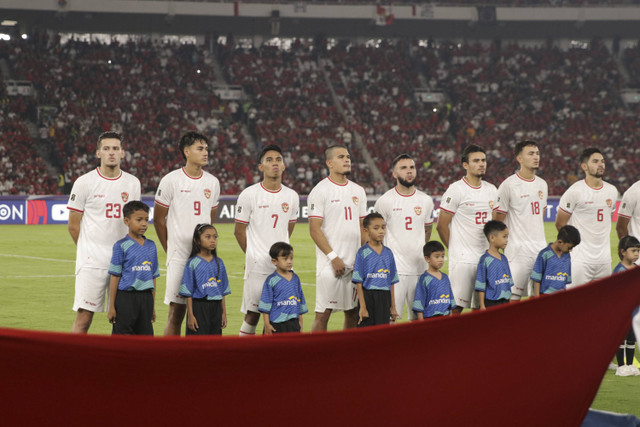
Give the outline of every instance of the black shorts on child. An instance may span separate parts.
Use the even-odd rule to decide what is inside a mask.
[[[143,291],[117,291],[115,299],[116,321],[113,325],[111,334],[154,335],[152,320],[154,304],[152,290],[150,289]]]
[[[274,323],[275,322],[270,322],[275,329],[274,333],[283,333],[300,332],[300,324],[298,318],[294,318],[288,320],[284,322]]]
[[[390,291],[380,290],[371,290],[363,289],[363,293],[366,306],[369,316],[367,319],[363,319],[357,326],[362,327],[386,324],[390,323],[391,294]],[[360,304],[358,299],[358,312],[360,309]]]
[[[186,328],[186,335],[222,335],[222,300],[193,299],[192,302],[193,313],[198,325],[197,331],[192,331],[188,326],[188,321]]]
[[[487,308],[503,304],[507,303],[510,301],[508,299],[490,300],[485,297],[485,307]]]

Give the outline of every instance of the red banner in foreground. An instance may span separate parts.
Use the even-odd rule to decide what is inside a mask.
[[[406,425],[413,424],[446,425],[538,426],[543,425],[579,426],[595,395],[607,366],[629,327],[632,309],[640,303],[640,268],[574,290],[472,314],[415,323],[317,335],[258,337],[250,339],[231,337],[201,338],[164,338],[84,336],[0,329],[1,403],[2,425],[130,425],[205,424],[264,425]]]

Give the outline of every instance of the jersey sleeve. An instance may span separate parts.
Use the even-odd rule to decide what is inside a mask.
[[[168,209],[170,205],[173,198],[173,186],[170,179],[169,180],[170,175],[166,175],[166,176],[162,178],[159,184],[155,197],[155,202],[164,207]]]
[[[367,198],[366,193],[362,187],[359,187],[360,191],[360,201],[358,205],[359,209],[359,217],[361,220],[365,217],[367,216]]]
[[[493,210],[502,213],[507,213],[510,201],[510,193],[508,183],[510,181],[505,180],[498,189],[498,196],[496,206],[494,206]]]
[[[356,254],[353,272],[352,279],[352,283],[363,283],[365,275],[364,270],[364,258],[362,255],[362,250],[358,250],[357,254]]]
[[[427,196],[426,202],[424,208],[426,209],[427,215],[425,215],[425,226],[432,225],[434,222],[434,204],[433,199],[429,196]]]
[[[441,209],[452,214],[455,214],[459,203],[460,197],[457,190],[455,186],[451,185],[446,191],[442,197],[441,201],[440,208]]]
[[[289,222],[297,222],[297,220],[299,216],[300,202],[299,195],[296,193],[294,193],[293,201],[293,205],[290,210],[290,213]]]
[[[212,209],[218,208],[219,204],[219,199],[221,190],[220,188],[220,184],[218,179],[214,177],[216,185],[215,184],[214,193],[211,195],[213,196],[212,205]]]
[[[611,208],[611,212],[612,216],[615,212],[616,208],[616,203],[619,197],[619,193],[616,187],[614,186],[612,186],[612,192],[611,190],[612,196],[611,201],[612,199]]]
[[[450,309],[452,310],[456,308],[457,306],[455,296],[452,289],[450,280],[448,276],[442,272],[443,276],[443,280],[446,279],[447,284],[449,288],[450,296]]]
[[[383,217],[386,222],[389,222],[388,203],[386,202],[387,198],[383,195],[377,199],[374,205],[374,208],[375,212],[380,213]]]
[[[317,185],[311,192],[308,197],[307,201],[308,211],[308,217],[311,218],[324,219],[324,196]]]
[[[134,180],[135,184],[134,183],[135,188],[134,192],[132,194],[132,200],[141,200],[141,185],[140,180],[136,177],[132,175],[132,176]]]
[[[540,283],[544,274],[545,266],[545,261],[541,253],[537,257],[532,270],[531,275],[530,277],[532,281]]]
[[[260,312],[269,314],[272,308],[274,297],[273,287],[272,287],[269,282],[273,276],[269,275],[263,285],[263,286],[258,309]]]
[[[426,298],[427,293],[426,290],[426,286],[424,283],[425,279],[424,275],[420,277],[416,286],[415,294],[412,307],[412,310],[416,312],[425,312]]]
[[[619,215],[620,215],[626,218],[631,218],[635,210],[637,202],[637,198],[633,197],[632,190],[630,189],[625,192],[622,198],[619,209]]]
[[[248,191],[243,191],[239,196],[237,200],[235,212],[235,221],[240,223],[247,224],[249,223],[252,212],[252,204],[251,197]]]
[[[567,285],[572,283],[572,276],[571,263],[569,262],[567,266],[567,278],[566,283]]]
[[[220,287],[222,290],[221,294],[224,296],[231,294],[229,281],[225,265],[222,259],[218,259],[219,263],[219,269],[220,269],[219,273]]]
[[[397,271],[397,269],[394,256],[391,250],[389,250],[390,260],[390,269],[391,285],[395,284],[399,282],[399,277]]]
[[[294,272],[294,275],[296,279],[298,292],[300,297],[299,312],[300,316],[306,313],[308,313],[308,308],[307,306],[305,297],[301,287],[301,283],[299,278]]]
[[[72,188],[69,200],[67,206],[68,209],[76,212],[83,213],[85,205],[89,191],[88,187],[85,183],[85,179],[79,178],[75,182]]]
[[[152,242],[153,246],[152,248],[152,252],[153,262],[156,267],[153,276],[154,279],[159,277],[160,276],[159,263],[158,264],[157,249],[156,244]]]
[[[484,256],[480,261],[478,265],[475,284],[475,290],[477,291],[486,292],[487,282],[487,267],[484,261]]]
[[[573,214],[577,200],[577,192],[572,190],[575,187],[570,187],[562,196],[559,203],[558,208],[559,209],[569,214]]]
[[[192,259],[189,259],[185,266],[181,283],[179,290],[179,295],[186,297],[192,297],[195,289],[195,277],[194,271],[191,267],[191,263]]]
[[[112,256],[108,272],[109,274],[114,276],[121,277],[123,272],[124,252],[120,243],[121,242],[117,242],[113,245]]]

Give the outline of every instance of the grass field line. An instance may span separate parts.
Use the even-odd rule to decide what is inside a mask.
[[[0,253],[0,256],[7,257],[20,258],[36,260],[49,261],[63,262],[70,263],[75,263],[75,260],[59,259],[51,258],[37,257],[24,255],[8,254]]]

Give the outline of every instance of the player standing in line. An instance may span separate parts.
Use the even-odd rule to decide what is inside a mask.
[[[416,314],[412,309],[417,282],[420,276],[426,269],[427,265],[423,256],[421,256],[423,246],[430,240],[432,229],[434,204],[432,198],[423,192],[416,189],[415,182],[417,177],[415,162],[409,154],[401,154],[394,159],[392,165],[393,176],[396,180],[396,186],[385,193],[375,202],[375,210],[382,215],[386,223],[387,232],[384,243],[394,253],[400,281],[395,285],[395,301],[397,313],[400,319],[406,302],[408,318],[412,320],[416,318]]]
[[[594,147],[584,149],[580,156],[581,167],[586,175],[585,179],[574,183],[563,195],[560,200],[556,221],[556,227],[559,231],[566,224],[575,226],[580,232],[582,243],[573,250],[571,262],[572,276],[572,282],[567,288],[581,285],[593,280],[611,275],[610,231],[611,233],[611,216],[615,210],[618,193],[616,187],[602,180],[605,170],[605,161],[601,151]]]
[[[509,230],[509,243],[504,252],[509,260],[514,283],[511,300],[517,301],[523,296],[531,295],[530,277],[537,255],[546,245],[544,226],[544,214],[547,203],[548,189],[546,181],[535,175],[539,166],[540,154],[536,141],[526,140],[517,143],[514,150],[516,159],[520,165],[519,171],[507,178],[498,188],[498,199],[493,211],[493,219],[505,222]]]
[[[123,221],[122,208],[128,200],[140,200],[141,188],[140,182],[136,177],[121,170],[120,164],[124,154],[121,134],[114,132],[106,132],[99,135],[96,154],[100,162],[100,166],[78,178],[73,186],[67,207],[69,211],[68,231],[77,247],[74,309],[77,313],[72,328],[72,333],[87,333],[91,324],[94,312],[105,312],[105,294],[109,286],[110,278],[108,271],[113,245],[124,235],[128,234],[128,229]]]
[[[192,246],[193,231],[198,224],[205,222],[213,223],[217,211],[220,188],[218,179],[202,169],[208,162],[208,142],[205,136],[195,132],[188,132],[182,136],[179,145],[179,150],[186,162],[186,166],[173,171],[164,176],[160,182],[155,198],[154,217],[154,226],[159,239],[167,255],[167,263],[166,286],[164,303],[169,305],[169,313],[164,335],[180,335],[180,329],[186,313],[186,299],[178,294],[186,262],[189,257]]]
[[[235,213],[235,229],[234,233],[240,247],[246,255],[243,296],[241,310],[245,315],[240,331],[240,336],[254,335],[260,318],[259,305],[265,279],[275,271],[269,252],[275,242],[288,242],[296,224],[299,208],[299,197],[296,192],[282,184],[282,177],[285,167],[282,151],[278,145],[266,145],[258,156],[258,168],[263,174],[263,181],[249,187],[242,191],[238,198]]]
[[[358,319],[356,286],[352,282],[352,274],[356,252],[366,242],[362,222],[367,213],[366,194],[362,187],[347,179],[351,171],[351,159],[348,150],[342,146],[331,146],[325,150],[325,159],[330,175],[318,183],[312,190],[308,197],[310,234],[316,245],[316,294],[315,317],[311,332],[326,331],[329,319],[333,311],[345,311],[344,325],[344,329],[356,327]]]
[[[616,225],[616,229],[619,240],[628,235],[631,235],[635,237],[640,236],[640,180],[631,186],[624,194],[621,201],[618,213],[618,217]]]
[[[437,228],[440,237],[443,243],[449,250],[449,275],[457,307],[451,311],[455,314],[461,313],[464,308],[468,308],[472,305],[478,264],[478,260],[489,246],[483,232],[483,227],[491,218],[493,206],[497,198],[497,190],[494,185],[482,180],[486,170],[486,153],[484,149],[476,145],[469,145],[463,151],[461,161],[463,167],[466,171],[466,176],[450,185],[442,197]],[[474,297],[474,309],[478,303]]]

